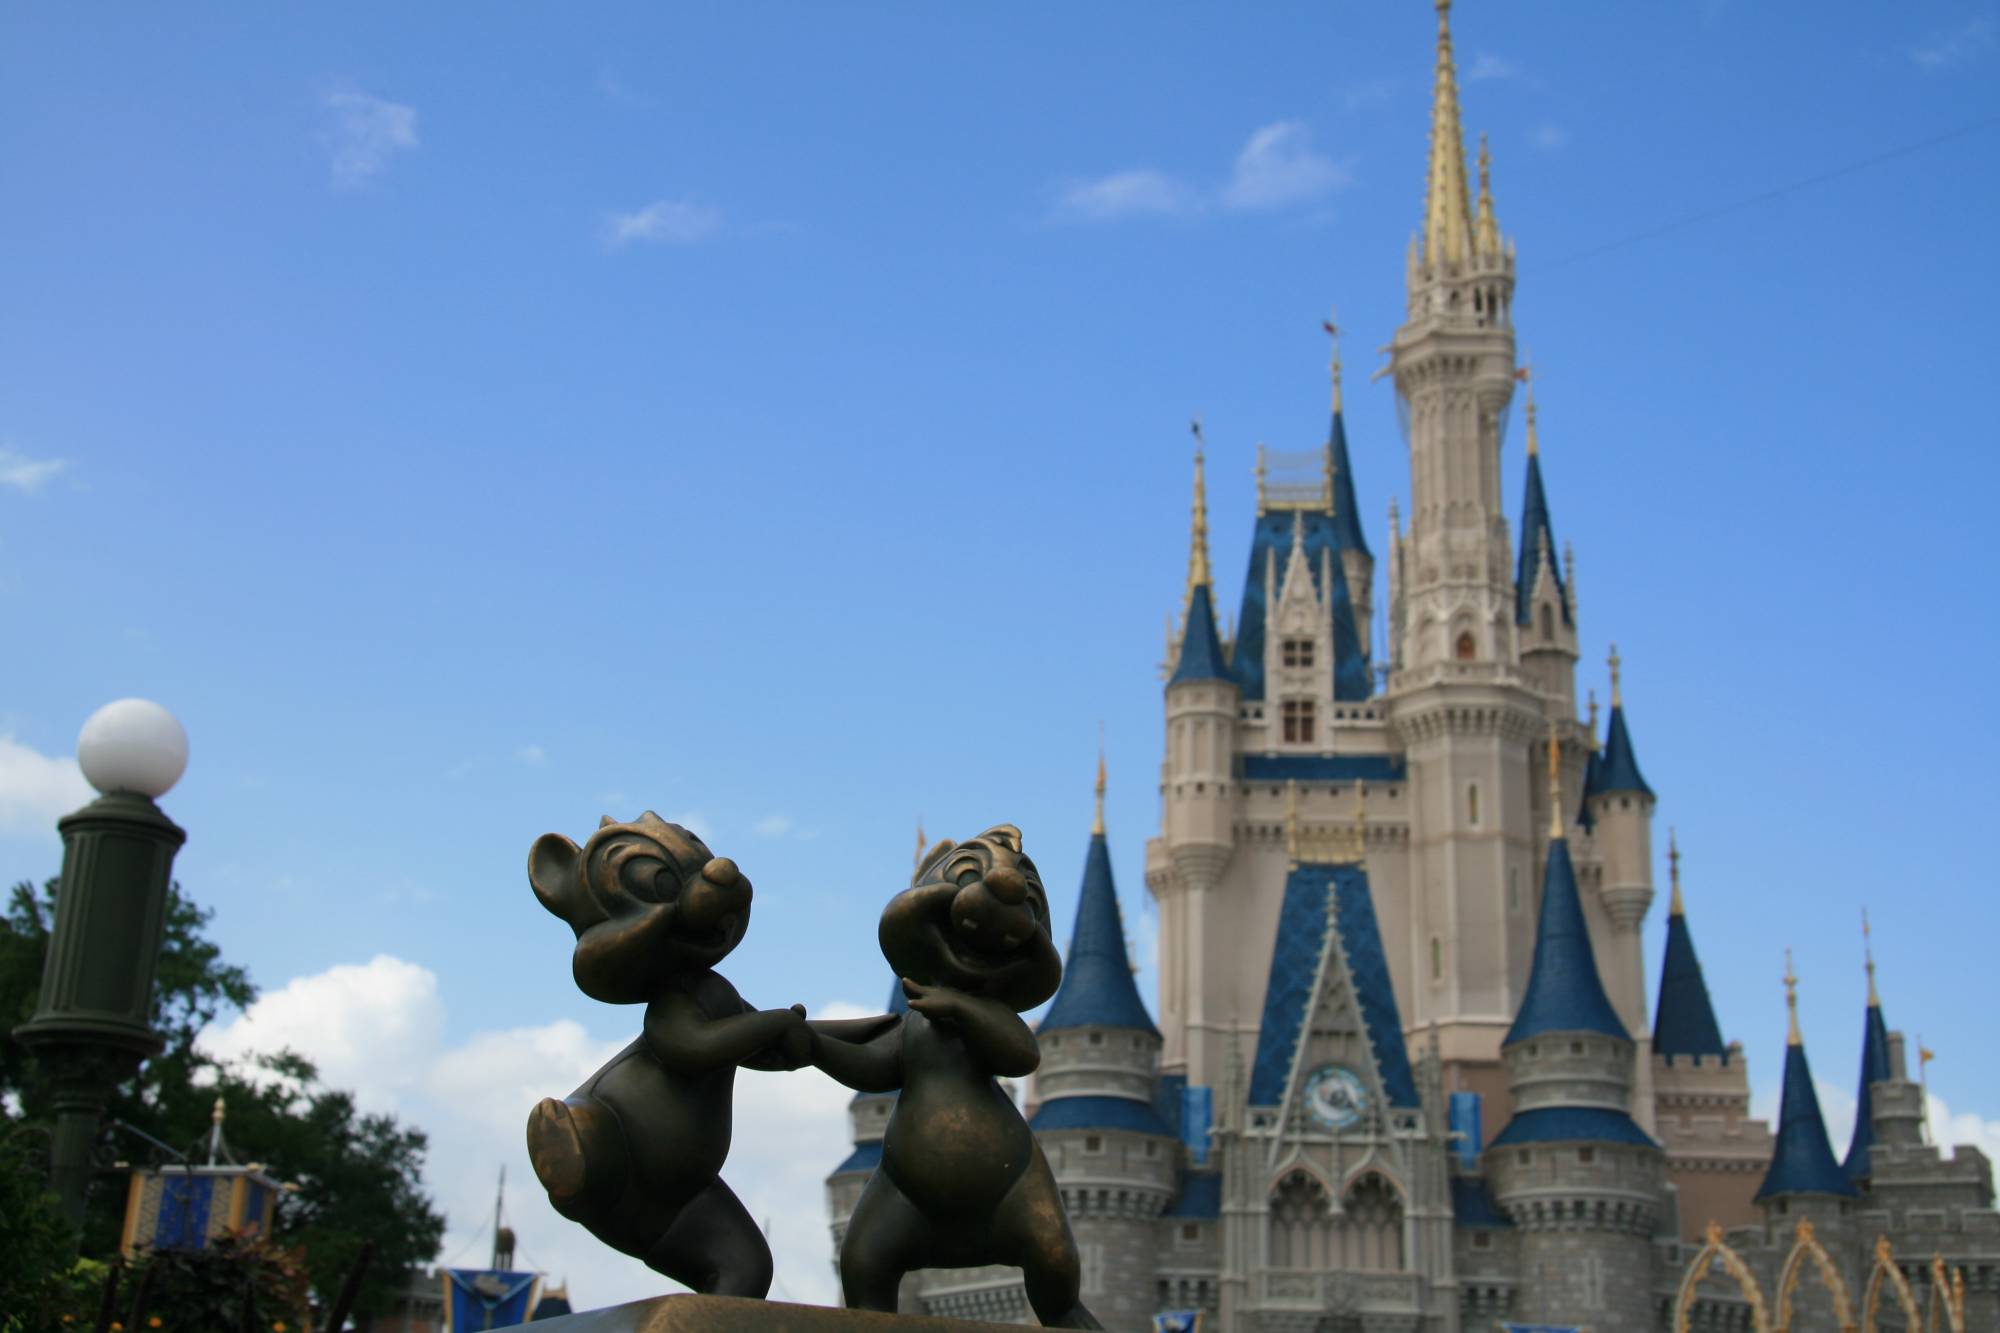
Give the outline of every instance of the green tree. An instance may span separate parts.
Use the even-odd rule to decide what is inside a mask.
[[[426,1136],[386,1115],[362,1113],[349,1092],[323,1087],[311,1062],[293,1052],[268,1052],[243,1069],[221,1065],[195,1044],[202,1029],[230,1010],[248,1007],[257,993],[244,969],[226,962],[205,932],[210,916],[175,884],[171,887],[151,1020],[167,1046],[118,1091],[106,1116],[200,1160],[217,1096],[224,1101],[226,1138],[238,1161],[263,1163],[272,1175],[298,1186],[279,1200],[274,1239],[303,1249],[310,1283],[323,1299],[334,1293],[365,1240],[373,1239],[377,1249],[355,1307],[357,1315],[386,1309],[405,1270],[435,1258],[445,1221],[421,1188]],[[47,1119],[45,1093],[31,1054],[11,1038],[11,1030],[33,1012],[54,909],[55,880],[37,892],[25,882],[13,890],[0,923],[0,1075],[0,1107],[32,1128]],[[118,1247],[125,1190],[101,1184],[92,1193],[83,1236],[84,1255],[108,1258]],[[112,1155],[140,1162],[156,1155],[139,1135],[109,1128]],[[25,1127],[0,1123],[0,1133]]]

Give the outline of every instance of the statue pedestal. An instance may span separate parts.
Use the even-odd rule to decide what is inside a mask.
[[[541,1333],[811,1333],[978,1333],[982,1330],[997,1331],[1011,1326],[924,1316],[911,1316],[725,1297],[680,1294],[546,1320],[519,1327]]]

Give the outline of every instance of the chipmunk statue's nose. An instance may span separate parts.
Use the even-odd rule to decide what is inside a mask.
[[[742,878],[740,870],[732,859],[725,857],[714,857],[704,865],[701,873],[703,877],[719,887],[726,888],[734,887]]]
[[[1027,883],[1025,878],[1015,867],[1001,866],[988,871],[984,877],[985,887],[1000,901],[1011,906],[1019,905],[1026,899]]]

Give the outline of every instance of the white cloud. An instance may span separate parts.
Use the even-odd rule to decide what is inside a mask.
[[[1947,68],[1972,62],[1987,54],[1995,46],[1996,24],[1992,16],[1977,16],[1954,30],[1934,35],[1908,52],[1910,59],[1919,65],[1931,68]]]
[[[1352,182],[1350,170],[1313,150],[1308,129],[1299,121],[1282,121],[1257,129],[1237,156],[1231,178],[1220,196],[1224,206],[1234,210],[1267,210],[1314,198]]]
[[[0,445],[0,487],[8,487],[32,494],[51,478],[68,466],[67,459],[33,459],[11,447]]]
[[[600,1243],[550,1208],[527,1160],[524,1131],[529,1111],[542,1097],[567,1095],[626,1044],[637,1025],[635,1012],[602,1010],[606,1036],[596,1036],[570,1018],[532,1027],[480,1031],[449,1047],[442,1040],[444,1009],[433,973],[417,965],[382,954],[363,966],[342,966],[292,982],[231,1023],[203,1035],[209,1049],[233,1055],[287,1045],[319,1063],[329,1085],[351,1089],[364,1107],[389,1110],[430,1136],[424,1183],[449,1222],[439,1260],[459,1267],[485,1264],[496,1176],[506,1168],[504,1211],[518,1238],[518,1261],[567,1283],[580,1308],[594,1308],[661,1294],[674,1284]],[[787,1075],[741,1071],[736,1081],[733,1146],[723,1176],[769,1233],[777,1271],[773,1297],[825,1304],[837,1299],[824,1203],[824,1176],[848,1153],[847,1090],[810,1068]],[[838,1001],[823,1007],[817,1017],[852,1017],[880,1011]]]
[[[1558,151],[1570,142],[1570,134],[1566,129],[1553,123],[1545,122],[1532,133],[1531,140],[1535,147],[1544,151]]]
[[[1064,190],[1056,206],[1057,216],[1084,221],[1111,221],[1129,217],[1174,215],[1191,211],[1196,204],[1191,190],[1166,173],[1150,168],[1137,168],[1114,173],[1094,180],[1073,183]]]
[[[757,821],[753,828],[753,833],[763,837],[782,837],[792,830],[792,822],[789,817],[779,814],[771,814]]]
[[[543,763],[546,758],[545,750],[538,744],[530,744],[519,748],[516,752],[516,757],[519,762],[530,765],[538,765]]]
[[[661,199],[632,212],[612,212],[605,221],[604,235],[608,245],[616,249],[636,242],[675,245],[691,245],[713,237],[723,226],[723,215],[715,208],[690,201]]]
[[[1954,1113],[1943,1099],[1933,1093],[1928,1098],[1928,1122],[1932,1140],[1946,1157],[1958,1144],[1979,1148],[1993,1162],[2000,1165],[2000,1120],[1989,1120],[1974,1112]],[[1858,1104],[1850,1088],[1815,1077],[1814,1084],[1831,1147],[1838,1158],[1844,1159],[1851,1139]],[[1775,1133],[1781,1101],[1778,1083],[1759,1088],[1753,1096],[1752,1115],[1771,1124]]]
[[[1399,81],[1392,77],[1382,76],[1373,78],[1349,86],[1342,92],[1343,108],[1349,112],[1384,103],[1391,99],[1399,87]]]
[[[42,832],[55,836],[55,820],[93,800],[95,793],[84,778],[74,758],[45,756],[9,735],[0,735],[0,835]]]
[[[1463,76],[1468,83],[1492,80],[1511,79],[1519,76],[1520,71],[1518,66],[1502,57],[1488,52],[1479,52]]]
[[[330,152],[330,168],[335,186],[342,188],[357,187],[382,172],[397,153],[414,150],[419,144],[415,108],[353,90],[330,92],[322,103],[328,122],[321,139]]]

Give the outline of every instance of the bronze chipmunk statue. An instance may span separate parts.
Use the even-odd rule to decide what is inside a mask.
[[[700,1293],[763,1298],[773,1280],[772,1256],[760,1229],[719,1175],[730,1146],[732,1092],[736,1067],[792,1070],[807,1062],[815,1041],[801,1007],[756,1011],[714,968],[745,937],[753,887],[732,860],[713,856],[699,837],[649,811],[627,824],[606,818],[582,848],[561,834],[545,834],[530,849],[529,880],[541,903],[575,930],[574,977],[583,993],[610,1004],[646,1004],[643,1033],[565,1099],[545,1098],[531,1113],[526,1133],[532,1164],[556,1211],[584,1226],[601,1241]]]
[[[902,1090],[885,1132],[881,1164],[867,1184],[848,1225],[838,1261],[845,1302],[851,1308],[894,1311],[901,1277],[918,1268],[1004,1264],[1022,1267],[1028,1300],[1045,1327],[1102,1328],[1079,1300],[1080,1260],[1050,1167],[1018,1109],[995,1077],[1024,1077],[1040,1064],[1036,1036],[1019,1015],[1048,999],[1057,989],[1063,967],[1050,933],[1046,895],[1016,827],[1001,824],[963,843],[942,842],[925,854],[908,889],[888,903],[878,927],[881,947],[909,999],[908,1015],[863,1021],[875,1027],[815,1025],[814,1062],[834,1079],[863,1092]]]

